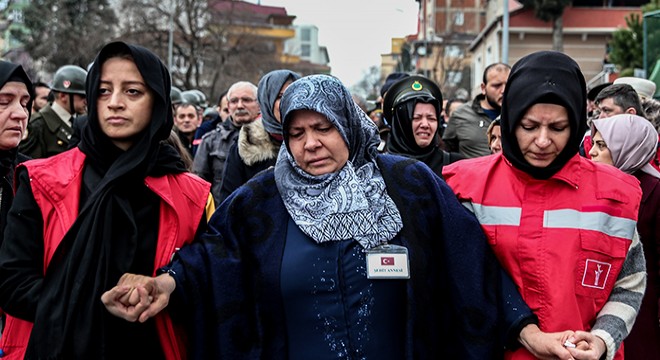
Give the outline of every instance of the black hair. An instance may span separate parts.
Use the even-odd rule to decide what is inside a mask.
[[[38,87],[44,87],[50,89],[50,86],[47,84],[43,82],[39,81],[33,83],[33,88],[36,89]]]
[[[622,83],[609,85],[599,92],[595,99],[595,103],[597,104],[606,99],[611,98],[614,104],[623,108],[624,110],[632,107],[636,112],[637,115],[644,117],[646,116],[638,94],[631,85]]]
[[[452,98],[448,99],[446,104],[444,108],[446,113],[449,108],[450,110],[451,105],[456,102],[459,102],[463,104],[467,102],[467,100],[463,98]],[[448,114],[446,115],[450,116],[450,114]]]
[[[226,98],[228,91],[229,90],[226,90],[222,92],[218,98],[218,100],[216,104],[218,106],[220,106],[223,98]]]

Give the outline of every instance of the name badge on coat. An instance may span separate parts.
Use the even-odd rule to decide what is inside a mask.
[[[384,244],[366,251],[367,279],[410,279],[408,250],[405,247],[396,245]]]

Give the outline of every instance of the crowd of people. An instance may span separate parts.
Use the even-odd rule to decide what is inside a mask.
[[[660,103],[652,97],[656,87],[644,79],[628,78],[588,89],[578,63],[563,53],[539,50],[512,64],[494,63],[484,69],[480,94],[470,99],[445,99],[438,84],[424,76],[393,72],[384,82],[376,106],[371,106],[331,75],[302,75],[285,68],[268,72],[258,82],[240,81],[230,85],[213,106],[201,91],[173,87],[168,69],[151,50],[119,41],[105,44],[87,70],[70,64],[56,71],[52,85],[32,82],[21,66],[0,60],[0,309],[3,321],[0,355],[3,359],[153,358],[158,359],[660,359],[660,186],[658,130]]]

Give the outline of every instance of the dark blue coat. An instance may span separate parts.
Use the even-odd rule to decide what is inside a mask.
[[[389,192],[400,211],[405,225],[397,237],[409,250],[411,279],[407,282],[407,306],[392,310],[406,312],[406,337],[400,340],[405,343],[406,359],[480,359],[501,358],[506,340],[516,339],[521,326],[534,321],[534,317],[492,254],[476,218],[459,204],[450,188],[426,166],[420,162],[391,155],[380,155],[378,161]],[[286,325],[280,288],[280,272],[289,216],[279,195],[271,169],[258,175],[233,193],[214,214],[209,224],[209,231],[200,241],[179,251],[171,267],[178,285],[172,297],[169,310],[189,326],[190,354],[192,358],[243,359],[287,359]]]

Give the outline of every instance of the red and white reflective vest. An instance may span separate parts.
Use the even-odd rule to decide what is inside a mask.
[[[641,197],[641,190],[636,179],[611,166],[595,163],[576,154],[562,169],[547,180],[538,180],[512,166],[502,154],[460,161],[445,167],[442,174],[461,202],[476,215],[497,257],[516,283],[523,298],[539,319],[539,327],[546,332],[570,330],[591,330],[598,314],[608,300],[633,240]],[[525,348],[507,354],[507,359],[535,359]],[[622,347],[615,358],[622,358]]]
[[[40,208],[44,222],[44,273],[60,242],[75,220],[78,214],[85,156],[77,147],[68,151],[46,159],[31,160],[20,165],[27,168],[33,195]],[[146,177],[145,184],[161,199],[157,247],[153,275],[157,269],[168,264],[174,252],[185,244],[192,242],[204,212],[210,189],[210,184],[198,177],[189,173],[184,173],[155,177]],[[32,328],[33,323],[8,316],[0,343],[0,347],[4,352],[3,360],[12,359],[23,359]],[[155,317],[156,325],[160,341],[167,359],[186,359],[186,351],[181,334],[174,326],[167,312],[163,312]]]

